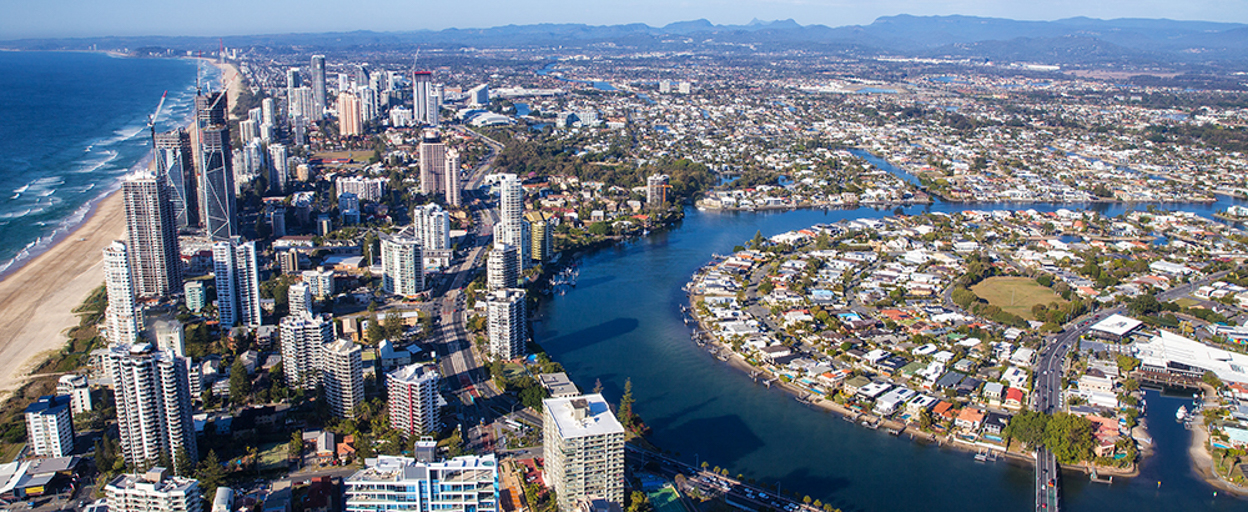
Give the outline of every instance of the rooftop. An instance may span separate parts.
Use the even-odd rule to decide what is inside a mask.
[[[624,433],[623,427],[612,412],[601,394],[590,394],[576,397],[545,399],[543,403],[561,437],[565,439],[620,433]]]

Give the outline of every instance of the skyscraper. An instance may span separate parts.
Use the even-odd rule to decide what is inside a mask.
[[[453,149],[448,149],[445,154],[444,175],[444,182],[445,200],[448,205],[457,206],[462,206],[461,192],[461,184],[459,154],[457,150]]]
[[[531,244],[530,255],[532,262],[542,263],[553,255],[554,224],[550,213],[539,211],[532,211],[525,214],[525,219],[529,223]]]
[[[217,305],[221,326],[232,327],[236,325],[259,326],[262,322],[262,314],[260,304],[257,256],[254,242],[240,243],[238,239],[225,242],[218,242],[213,245],[214,278],[218,297]]]
[[[361,351],[360,346],[348,339],[337,339],[321,346],[320,367],[323,390],[332,414],[340,418],[354,418],[354,409],[364,401],[364,390]]]
[[[431,126],[436,126],[437,122],[437,111],[432,109],[430,98],[432,91],[431,85],[432,71],[413,71],[413,113],[416,121]]]
[[[435,364],[413,364],[394,371],[387,375],[388,403],[390,426],[402,432],[409,438],[418,437],[423,434],[439,431],[441,427],[439,413],[441,398],[438,393],[440,377]]]
[[[224,241],[238,234],[236,223],[236,202],[233,163],[231,156],[229,128],[222,124],[206,127],[200,131],[201,157],[202,170],[200,174],[199,199],[202,220],[208,235],[213,241]]]
[[[487,257],[487,288],[491,291],[517,287],[520,273],[516,253],[516,248],[508,244],[496,242]]]
[[[500,196],[499,200],[500,220],[495,232],[502,242],[516,247],[519,269],[527,268],[530,264],[529,252],[531,243],[527,235],[528,231],[527,223],[524,219],[524,190],[521,182],[515,174],[501,174],[498,186]]]
[[[122,453],[127,464],[142,468],[149,467],[166,455],[178,466],[180,456],[187,456],[192,465],[197,457],[196,435],[193,421],[188,366],[185,360],[170,353],[157,351],[148,343],[132,344],[120,343],[110,347],[107,355],[108,365],[113,382]]]
[[[490,354],[497,359],[509,360],[521,357],[526,353],[527,330],[525,324],[525,290],[512,288],[492,291],[487,294],[487,328]]]
[[[423,251],[436,251],[447,250],[451,248],[449,237],[449,214],[438,205],[431,203],[430,204],[414,207],[412,215],[412,224],[415,236],[421,244]]]
[[[360,101],[355,95],[349,92],[340,92],[337,98],[337,108],[339,120],[339,135],[343,137],[356,136],[363,134],[362,125],[362,115]]]
[[[276,194],[282,194],[288,189],[287,185],[289,177],[288,159],[286,146],[279,144],[271,144],[268,146],[270,170],[268,179],[269,191]]]
[[[311,74],[310,78],[312,93],[312,107],[313,111],[307,117],[314,122],[322,119],[327,105],[325,59],[325,55],[313,55],[311,58]]]
[[[171,189],[173,208],[177,229],[184,229],[199,226],[198,196],[194,160],[190,134],[181,128],[167,132],[157,134],[155,140],[157,173],[165,179]]]
[[[114,241],[103,250],[105,282],[108,301],[106,312],[107,338],[110,343],[131,343],[136,340],[143,324],[142,312],[135,300],[135,288],[127,246],[122,241]]]
[[[442,141],[439,133],[435,130],[425,130],[422,135],[422,141],[419,147],[420,193],[426,195],[431,195],[445,190],[446,178],[446,146]]]
[[[566,512],[577,510],[579,504],[599,499],[622,506],[624,488],[624,429],[600,393],[576,397],[547,399],[543,401],[543,449],[545,464],[544,476],[547,484],[555,491],[559,510]]]
[[[419,242],[411,233],[410,227],[396,234],[383,234],[380,239],[383,274],[382,288],[387,293],[406,296],[415,296],[425,289],[422,247]]]
[[[161,297],[182,291],[182,263],[178,243],[175,212],[171,191],[165,181],[150,171],[141,170],[124,177],[122,187],[126,212],[127,242],[136,294],[141,297]]]
[[[41,397],[24,410],[27,429],[27,445],[33,455],[44,457],[65,457],[74,451],[74,434],[71,410],[71,397],[67,395],[50,395]]]
[[[332,342],[335,338],[335,326],[333,321],[322,316],[305,312],[283,317],[279,324],[279,333],[284,375],[288,386],[293,388],[314,389],[321,382],[319,357],[322,345]]]

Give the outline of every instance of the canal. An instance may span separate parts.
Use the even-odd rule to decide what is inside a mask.
[[[691,329],[682,322],[680,308],[687,300],[680,287],[715,253],[727,253],[759,232],[765,236],[837,220],[892,215],[893,208],[778,212],[703,212],[688,207],[684,221],[673,229],[580,256],[578,286],[564,295],[546,299],[535,315],[534,336],[582,390],[590,390],[599,379],[609,401],[619,401],[626,378],[632,380],[636,409],[652,431],[650,440],[690,462],[706,461],[751,479],[816,498],[848,511],[935,510],[1027,510],[1033,505],[1031,465],[1004,462],[979,463],[969,453],[925,444],[852,425],[831,414],[805,406],[784,393],[757,385],[745,374],[716,359],[690,341]],[[1150,396],[1149,420],[1158,426],[1152,431],[1158,454],[1145,461],[1140,478],[1120,480],[1111,485],[1087,483],[1083,474],[1066,474],[1063,500],[1068,511],[1243,510],[1248,502],[1220,495],[1196,476],[1184,456],[1189,434],[1172,420],[1180,399]],[[1081,205],[972,205],[969,209],[1076,209]],[[906,214],[964,209],[960,204],[940,203],[902,208]],[[1214,204],[1185,206],[1205,216],[1232,203],[1223,200]],[[1130,207],[1121,204],[1089,205],[1107,215],[1118,215]]]

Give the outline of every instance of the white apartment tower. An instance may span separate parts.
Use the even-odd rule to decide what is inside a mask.
[[[257,254],[254,242],[241,243],[235,238],[227,242],[218,242],[213,244],[213,254],[214,276],[218,299],[217,303],[220,321],[223,326],[228,327],[243,325],[254,327],[262,324],[262,313],[260,303]]]
[[[545,469],[544,474],[546,482],[556,492],[559,510],[566,512],[577,510],[578,503],[600,499],[622,506],[624,487],[624,429],[600,393],[575,397],[547,399],[543,401],[543,422]]]
[[[80,375],[70,374],[61,376],[58,380],[57,391],[57,395],[68,395],[71,399],[71,413],[74,415],[92,410],[92,404],[89,381],[85,375]]]
[[[398,369],[387,375],[388,402],[390,426],[402,432],[409,437],[418,437],[422,434],[436,432],[441,428],[439,412],[441,401],[438,391],[440,376],[436,366],[432,364],[414,364]]]
[[[527,223],[524,219],[524,190],[521,182],[515,174],[500,174],[498,186],[500,195],[499,201],[500,221],[496,228],[495,233],[501,242],[516,247],[518,264],[521,269],[529,267],[531,241],[530,243]]]
[[[393,235],[383,235],[380,241],[383,272],[382,289],[387,293],[406,296],[415,296],[425,289],[422,248],[419,241],[406,230]]]
[[[661,206],[668,200],[667,195],[669,176],[662,174],[647,176],[647,185],[646,187],[647,195],[646,199],[648,207],[652,208]]]
[[[107,363],[113,382],[122,453],[127,463],[136,467],[147,467],[161,458],[163,453],[176,463],[180,453],[184,454],[194,462],[197,456],[196,435],[193,421],[188,366],[185,360],[170,353],[156,351],[149,343],[132,344],[113,344],[108,350]]]
[[[106,315],[107,340],[111,343],[132,343],[137,339],[143,323],[142,311],[135,300],[135,292],[127,246],[122,241],[115,241],[103,250],[105,283],[108,300]]]
[[[451,248],[449,233],[449,215],[440,205],[430,204],[414,207],[412,215],[412,226],[416,237],[424,251],[432,251],[447,250]]]
[[[177,223],[172,192],[165,179],[150,171],[142,170],[128,175],[123,179],[122,186],[126,211],[127,241],[136,294],[141,297],[160,297],[182,292],[182,266],[177,235]]]
[[[337,339],[321,346],[320,356],[322,385],[332,415],[341,418],[353,418],[355,407],[364,402],[364,389],[361,350],[360,346],[347,339]]]
[[[309,285],[311,293],[315,298],[323,300],[331,296],[335,293],[334,284],[334,271],[322,268],[315,270],[306,270],[301,272],[302,278],[304,283]]]
[[[198,481],[192,478],[168,476],[165,468],[155,467],[143,474],[123,474],[110,481],[105,487],[107,510],[111,512],[202,512],[202,499]]]
[[[339,134],[341,137],[356,136],[363,134],[362,126],[363,120],[359,98],[349,92],[340,92],[337,98],[337,109],[339,120]]]
[[[385,456],[366,459],[365,468],[344,479],[345,512],[497,512],[499,494],[498,465],[493,453],[482,456],[467,456],[457,457],[441,462],[419,462],[412,458]]]
[[[413,71],[413,113],[416,121],[431,126],[436,126],[438,113],[435,106],[431,103],[432,87],[432,71]]]
[[[487,294],[487,326],[490,354],[496,359],[508,360],[522,357],[526,352],[525,300],[526,291],[512,288],[493,291]]]
[[[288,386],[293,388],[314,389],[320,381],[319,360],[321,347],[335,339],[335,325],[332,320],[308,313],[293,314],[282,319],[279,324],[279,334],[283,372]]]
[[[33,455],[43,457],[66,457],[74,451],[74,434],[71,411],[71,397],[67,395],[50,395],[41,397],[25,409],[28,446]]]
[[[520,276],[516,247],[511,245],[499,242],[495,243],[487,258],[487,288],[492,291],[516,287]]]
[[[461,171],[458,151],[454,149],[448,149],[445,154],[444,179],[445,200],[447,204],[454,206],[462,206],[462,197]]]
[[[288,308],[290,316],[296,316],[305,313],[312,313],[313,300],[310,286],[306,282],[293,283],[288,288]]]

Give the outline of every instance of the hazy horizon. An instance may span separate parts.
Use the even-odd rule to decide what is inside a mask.
[[[632,0],[588,7],[582,2],[567,0],[535,0],[522,5],[496,0],[418,5],[382,0],[356,0],[348,9],[326,0],[277,0],[262,3],[224,0],[209,5],[150,0],[130,0],[122,3],[69,0],[62,2],[21,2],[0,7],[0,39],[162,36],[225,36],[366,31],[389,32],[451,29],[481,29],[509,25],[580,23],[591,25],[620,25],[638,23],[659,27],[676,22],[706,19],[717,25],[744,25],[755,19],[766,21],[792,19],[802,25],[846,26],[870,24],[879,17],[896,15],[935,16],[961,15],[1035,21],[1049,21],[1082,16],[1102,19],[1135,18],[1242,23],[1248,23],[1248,2],[1228,6],[1217,0],[1194,0],[1187,2],[1108,0],[1091,5],[1071,0],[1040,2],[1017,0],[882,0],[871,2],[856,0],[684,0],[675,4],[661,0]]]

